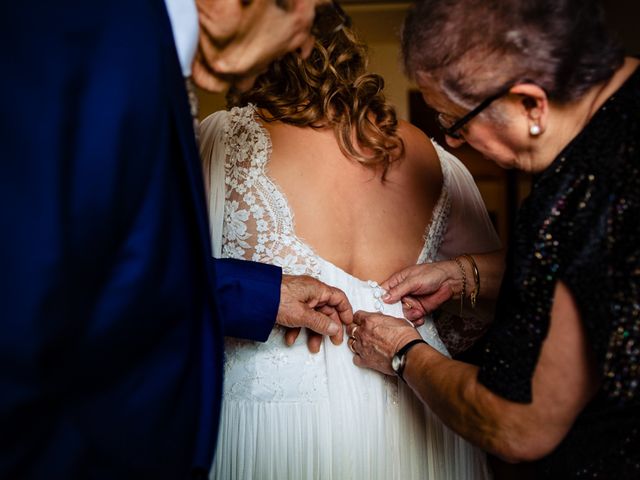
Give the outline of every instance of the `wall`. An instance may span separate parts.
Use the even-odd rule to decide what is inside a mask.
[[[402,23],[409,5],[408,3],[374,3],[370,4],[345,5],[344,8],[353,20],[353,25],[360,37],[369,47],[370,62],[369,71],[380,74],[385,80],[385,90],[387,98],[396,106],[399,118],[409,120],[408,103],[408,92],[411,87],[410,83],[404,76],[400,60],[400,51],[399,34]]]
[[[204,119],[205,117],[214,112],[220,110],[224,110],[226,105],[224,94],[213,94],[196,88],[196,93],[198,98],[199,108],[198,115],[200,120]]]

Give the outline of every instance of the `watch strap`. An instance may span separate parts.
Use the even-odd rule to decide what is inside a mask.
[[[419,339],[415,339],[409,342],[399,349],[394,356],[402,359],[401,363],[396,373],[403,381],[405,381],[403,375],[404,369],[406,365],[406,358],[404,358],[413,347],[417,345],[422,343],[427,344],[427,342],[421,338]]]

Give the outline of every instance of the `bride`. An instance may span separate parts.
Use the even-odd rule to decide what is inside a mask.
[[[286,274],[311,275],[346,292],[353,308],[402,316],[402,306],[383,304],[380,282],[408,265],[448,258],[468,251],[479,252],[495,250],[499,244],[473,180],[460,162],[411,125],[396,121],[394,109],[383,99],[381,77],[366,73],[366,51],[350,29],[342,25],[317,34],[313,52],[305,61],[291,55],[272,65],[251,91],[231,98],[234,109],[209,116],[201,125],[200,134],[213,233],[214,255],[277,264]],[[288,332],[277,326],[264,344],[228,338],[225,345],[225,383],[219,438],[210,477],[216,479],[480,479],[488,477],[484,454],[447,429],[412,393],[401,381],[355,367],[347,343],[337,346],[328,341]],[[417,327],[424,339],[443,353],[449,354],[429,316]],[[321,13],[320,24],[339,23],[336,11]]]

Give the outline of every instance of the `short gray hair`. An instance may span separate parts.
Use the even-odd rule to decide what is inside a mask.
[[[410,10],[403,27],[402,38],[403,58],[407,74],[412,77],[420,70],[435,78],[444,89],[469,102],[477,101],[513,84],[524,81],[531,81],[544,89],[551,100],[563,103],[580,98],[589,88],[611,77],[624,61],[624,51],[620,42],[609,34],[605,25],[602,9],[597,0],[419,0]]]

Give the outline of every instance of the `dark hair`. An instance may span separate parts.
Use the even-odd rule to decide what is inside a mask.
[[[359,41],[354,31],[345,25],[339,28],[316,34],[315,44],[309,57],[303,61],[298,55],[290,54],[271,64],[267,72],[260,76],[251,90],[243,94],[231,93],[227,98],[229,106],[239,106],[252,103],[270,114],[263,119],[267,121],[278,120],[288,124],[321,128],[329,126],[333,129],[341,151],[348,157],[367,165],[381,165],[383,169],[383,179],[390,162],[400,157],[404,150],[403,143],[397,132],[397,119],[395,109],[386,100],[383,93],[384,80],[378,75],[366,72],[368,59],[365,45]],[[332,12],[318,12],[317,15],[326,15]]]
[[[404,23],[402,38],[403,59],[407,73],[412,77],[420,70],[434,77],[444,89],[459,96],[461,100],[477,101],[519,81],[532,81],[545,90],[550,99],[562,103],[580,98],[589,88],[611,77],[624,61],[623,47],[607,31],[601,6],[594,0],[422,0],[413,6]]]

